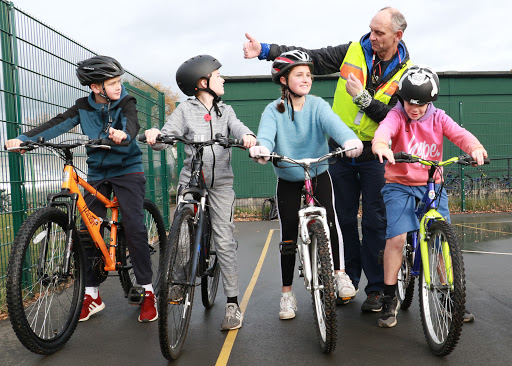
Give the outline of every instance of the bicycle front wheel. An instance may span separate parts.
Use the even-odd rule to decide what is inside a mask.
[[[423,329],[428,344],[435,355],[442,356],[449,354],[457,345],[461,332],[465,307],[465,277],[463,260],[456,234],[450,224],[444,221],[435,221],[428,230],[428,251],[430,286],[426,283],[425,268],[422,268],[421,278],[419,287],[420,293],[420,306]]]
[[[37,211],[27,219],[20,229],[13,243],[9,261],[6,286],[8,310],[12,326],[18,338],[27,349],[37,354],[51,354],[62,348],[72,335],[75,329],[80,315],[84,293],[84,257],[76,230],[72,231],[72,244],[69,270],[64,273],[67,226],[67,215],[59,209],[47,207]]]
[[[156,297],[159,295],[160,286],[159,282],[160,272],[160,267],[163,261],[166,243],[166,231],[164,221],[157,206],[150,199],[145,199],[143,204],[144,216],[144,222],[147,232],[147,243],[150,255],[152,274],[152,283]],[[126,268],[119,271],[119,278],[126,295],[129,291],[136,283],[136,280],[132,265],[128,248],[126,246],[126,240],[123,233],[120,233],[118,243],[118,260],[125,265]]]
[[[189,325],[194,296],[194,285],[189,285],[195,283],[195,275],[192,271],[193,240],[195,232],[193,221],[193,211],[188,207],[183,207],[176,215],[170,233],[160,279],[161,287],[160,295],[158,299],[159,315],[158,322],[160,345],[162,353],[166,359],[171,360],[177,359],[181,353]]]
[[[312,275],[312,286],[311,290],[317,328],[317,334],[320,344],[323,353],[329,353],[336,348],[337,330],[336,297],[334,279],[332,268],[329,242],[323,227],[320,222],[314,222],[309,226],[311,242],[310,248],[317,248],[311,251]]]

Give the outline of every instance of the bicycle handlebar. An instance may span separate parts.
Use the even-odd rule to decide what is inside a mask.
[[[285,162],[297,165],[310,165],[322,162],[332,157],[340,157],[347,151],[357,149],[354,147],[347,149],[343,149],[340,147],[334,151],[317,158],[294,159],[284,156],[277,154],[274,151],[270,154],[260,154],[256,156],[256,158],[261,157],[269,157],[271,162],[277,167],[277,163],[281,162]]]
[[[130,141],[124,140],[117,144],[112,140],[104,138],[98,139],[87,139],[78,140],[74,142],[70,143],[63,142],[59,143],[55,143],[45,142],[43,138],[39,138],[38,141],[27,140],[27,141],[21,143],[19,147],[14,147],[8,148],[4,145],[4,149],[8,151],[17,150],[25,150],[30,151],[42,146],[54,148],[59,149],[72,149],[81,146],[101,148],[109,149],[113,146],[128,146],[130,143]]]
[[[183,136],[171,135],[167,135],[161,134],[156,137],[156,142],[165,144],[172,145],[176,142],[181,142],[187,145],[197,146],[200,147],[205,146],[209,146],[217,144],[225,148],[235,147],[243,149],[247,149],[243,145],[243,139],[237,139],[221,136],[223,134],[217,133],[214,139],[209,140],[205,141],[195,141],[187,139]],[[146,143],[146,136],[142,134],[138,136],[138,141]]]
[[[457,157],[454,157],[444,161],[440,161],[424,159],[418,156],[401,151],[394,153],[395,162],[402,163],[415,163],[417,162],[424,165],[433,166],[431,165],[439,166],[443,166],[450,165],[455,163],[463,165],[468,165],[477,164],[469,154],[465,154]],[[484,159],[484,164],[490,164],[490,159]]]

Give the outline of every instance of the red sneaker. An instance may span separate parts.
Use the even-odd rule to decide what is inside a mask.
[[[147,291],[145,293],[145,297],[141,305],[141,309],[140,314],[138,320],[144,323],[153,321],[158,319],[158,312],[156,306],[157,300],[153,292]]]
[[[98,295],[97,299],[93,299],[90,295],[86,294],[84,297],[83,305],[82,307],[80,316],[79,321],[87,321],[90,317],[90,316],[99,312],[105,308],[105,303],[103,303],[98,293]]]

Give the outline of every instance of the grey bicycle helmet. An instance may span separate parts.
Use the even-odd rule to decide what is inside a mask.
[[[306,53],[300,50],[294,50],[285,52],[275,59],[272,65],[272,69],[271,73],[273,82],[281,86],[280,80],[281,76],[286,76],[290,69],[296,66],[300,65],[304,65],[309,66],[312,73],[314,69],[312,58]]]
[[[194,96],[198,90],[197,83],[202,78],[206,78],[208,82],[208,88],[203,90],[214,94],[209,88],[209,80],[213,72],[221,67],[223,65],[216,59],[209,55],[200,55],[193,57],[183,63],[178,69],[176,73],[176,82],[182,92],[188,96]]]
[[[439,89],[439,80],[438,76],[430,67],[421,65],[414,65],[409,68],[406,71],[402,76],[399,82],[397,95],[405,101],[412,104],[423,105],[438,99]]]
[[[101,83],[114,77],[121,76],[125,71],[119,62],[113,58],[108,56],[95,56],[78,63],[76,74],[81,84],[85,86],[89,86],[94,83]]]

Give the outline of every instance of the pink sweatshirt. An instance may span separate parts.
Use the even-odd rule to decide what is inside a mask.
[[[468,131],[460,126],[442,110],[435,108],[432,102],[428,107],[425,115],[418,120],[410,120],[400,102],[388,113],[376,131],[372,143],[373,149],[377,143],[388,145],[391,139],[391,148],[393,152],[403,151],[407,153],[416,155],[425,159],[443,161],[443,135],[465,152],[470,153],[477,148],[483,147],[476,137]],[[410,186],[419,186],[427,184],[428,176],[428,167],[418,163],[397,163],[393,165],[388,163],[385,167],[385,177],[387,183],[398,183]],[[441,177],[436,178],[436,183],[440,183]]]

